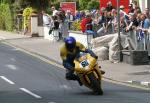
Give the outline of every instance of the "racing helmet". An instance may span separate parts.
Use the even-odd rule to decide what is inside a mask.
[[[67,49],[67,50],[71,51],[75,48],[76,44],[76,39],[73,37],[70,36],[66,38],[65,41],[65,45]]]

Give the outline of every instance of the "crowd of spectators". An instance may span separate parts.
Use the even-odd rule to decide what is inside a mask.
[[[143,10],[142,12],[136,1],[135,1],[128,5],[129,6],[127,10],[123,5],[120,5],[120,25],[119,27],[118,25],[118,21],[117,8],[113,7],[112,3],[110,2],[108,2],[106,7],[102,7],[100,11],[98,10],[89,11],[81,12],[80,16],[78,11],[77,15],[75,16],[75,20],[78,19],[76,20],[80,19],[81,21],[81,30],[83,33],[87,30],[90,29],[94,31],[96,35],[96,36],[93,37],[98,37],[109,34],[114,34],[118,32],[118,26],[120,29],[120,30],[123,34],[130,35],[136,35],[134,39],[136,38],[137,42],[141,42],[143,46],[144,45],[149,45],[148,42],[150,43],[150,10],[149,8],[145,8],[144,12]],[[87,25],[92,24],[92,27],[89,28]],[[133,34],[133,31],[135,31],[136,34]],[[144,44],[145,41],[148,44]],[[145,49],[147,48],[146,46]],[[84,13],[84,17],[83,15]]]
[[[127,32],[134,29],[134,30],[141,29],[146,32],[147,30],[147,33],[150,26],[150,10],[149,8],[145,8],[145,11],[141,11],[139,5],[138,7],[137,2],[132,2],[134,3],[129,4],[129,9],[125,9],[123,5],[120,6],[120,22],[121,32]],[[111,2],[108,2],[106,8],[102,7],[100,11],[94,11],[94,13],[90,12],[90,16],[92,20],[92,24],[96,26],[98,26],[98,30],[96,30],[97,35],[100,36],[105,34],[109,34],[112,33],[117,32],[118,26],[117,12],[116,8],[112,6]],[[82,27],[82,28],[81,28],[84,33],[85,29],[86,28],[83,28],[86,20],[82,19],[81,23]],[[88,14],[87,23],[85,24],[91,23],[91,21],[88,21],[90,19]],[[78,14],[77,17],[79,17]],[[86,14],[85,17],[86,19]]]
[[[111,2],[108,2],[106,7],[103,7],[99,10],[95,10],[76,11],[75,15],[72,14],[71,11],[67,10],[68,11],[64,11],[60,8],[59,10],[56,10],[54,6],[52,7],[51,8],[53,12],[52,16],[50,17],[49,15],[50,21],[48,24],[45,25],[49,25],[54,29],[59,29],[59,37],[61,38],[64,33],[64,28],[67,28],[67,30],[71,29],[72,23],[76,21],[80,21],[80,27],[82,32],[85,33],[86,30],[92,30],[95,32],[96,36],[97,37],[108,34],[112,34],[117,32],[118,28],[118,21],[117,12],[117,8],[113,6]],[[150,32],[150,10],[149,8],[145,8],[144,12],[143,10],[142,12],[136,1],[135,1],[130,4],[129,5],[129,9],[125,9],[123,5],[120,6],[120,28],[121,32],[126,33],[130,31],[135,30],[139,32],[139,39],[142,39],[144,34]],[[67,26],[63,26],[66,24],[67,24]],[[43,16],[43,20],[44,22],[44,18]],[[43,14],[44,16],[44,13]]]

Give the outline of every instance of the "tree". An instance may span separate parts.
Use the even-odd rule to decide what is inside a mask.
[[[30,6],[38,10],[47,8],[49,5],[49,0],[19,0],[20,5],[25,6]]]
[[[98,0],[76,0],[79,1],[79,9],[81,10],[88,9],[89,10],[94,9],[98,9],[99,7],[100,1]]]
[[[79,0],[79,8],[82,10],[87,8],[87,3],[90,1],[88,0]]]
[[[90,1],[87,6],[88,11],[89,10],[94,9],[99,9],[99,7],[100,3],[97,1],[93,1],[95,0],[91,1]]]
[[[6,3],[10,4],[15,2],[15,0],[1,0],[2,3]]]

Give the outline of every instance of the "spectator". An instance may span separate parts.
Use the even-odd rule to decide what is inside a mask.
[[[150,12],[149,8],[146,8],[144,13],[146,16],[146,18],[150,19]]]
[[[112,32],[112,23],[113,17],[111,12],[107,12],[106,17],[106,21],[105,26],[106,26],[105,30],[106,28],[105,32],[107,32],[109,34],[113,33]]]
[[[59,40],[60,39],[59,34],[59,24],[58,17],[59,16],[56,15],[52,16],[52,21],[51,26],[52,28],[49,32],[49,34],[52,34],[55,38],[55,39]]]
[[[137,15],[141,13],[140,9],[135,9],[134,12],[135,15]]]
[[[124,11],[124,6],[122,4],[120,7],[120,12],[122,12],[124,16],[128,14]]]
[[[100,15],[99,9],[98,11],[97,9],[95,13],[94,14],[94,18],[93,16],[94,22],[96,25],[98,23],[98,19]]]
[[[59,34],[60,39],[64,39],[66,34],[67,36],[68,34],[68,29],[66,24],[65,23],[66,18],[65,13],[60,11],[58,14],[57,12],[59,24],[60,33]]]
[[[76,11],[75,16],[75,20],[81,20],[81,15],[80,11]]]
[[[81,13],[81,21],[84,17],[85,19],[85,14],[86,16],[85,11],[81,11],[80,15]]]
[[[141,10],[139,6],[138,7],[138,2],[137,1],[133,1],[132,3],[133,7],[133,9],[137,11],[139,13],[141,13]]]
[[[113,8],[112,3],[110,0],[107,4],[106,9],[107,13],[108,12],[112,11]]]
[[[117,13],[116,9],[112,9],[112,13],[111,11],[112,15],[111,13],[112,17],[112,21],[113,31],[114,34],[117,30],[118,21],[117,18]]]
[[[133,7],[133,9],[139,9],[140,7],[138,5],[137,1],[133,1],[132,3]]]
[[[107,13],[104,8],[101,10],[101,15],[98,20],[98,23],[100,27],[97,32],[97,36],[98,35],[100,36],[105,35],[106,31],[106,25]]]
[[[145,14],[141,14],[140,19],[141,17],[141,27],[144,29],[149,29],[150,25],[150,21],[148,18],[147,19]]]
[[[58,9],[57,11],[53,5],[51,8],[51,9],[53,13],[52,12],[52,16],[55,16],[58,11]]]
[[[99,16],[98,20],[98,24],[101,26],[103,26],[104,23],[106,23],[106,17],[107,11],[106,13],[105,8],[101,8],[101,16]]]
[[[137,20],[135,15],[133,13],[129,13],[129,18],[130,22],[128,26],[126,27],[126,31],[129,31],[135,29],[139,24]]]
[[[51,24],[52,19],[51,19],[50,15],[49,15],[44,11],[42,11],[43,19],[43,25],[46,26],[50,26]]]
[[[54,16],[52,16],[53,22],[53,28],[54,30],[58,30],[59,29],[59,25],[58,16],[56,15]]]
[[[87,13],[85,17],[85,18],[82,19],[80,26],[83,33],[87,30],[92,30],[92,21],[91,14],[89,13]]]
[[[74,16],[69,9],[68,11],[67,9],[66,15],[66,19],[68,26],[69,31],[71,28],[72,23],[74,20]]]
[[[141,20],[140,17],[141,17],[141,13],[138,13],[136,17],[136,19],[139,25],[140,25]]]
[[[141,20],[140,25],[138,28],[138,41],[140,45],[141,43],[141,46],[138,47],[141,49],[146,49],[147,47],[147,45],[143,46],[142,45],[144,45],[145,41],[144,43],[144,40],[147,42],[147,37],[150,35],[146,35],[144,34],[148,34],[148,30],[150,27],[150,23],[149,19],[147,19],[145,14],[141,14],[140,19]],[[146,39],[144,39],[144,38],[145,38]]]
[[[134,11],[133,4],[129,4],[129,8],[128,15],[130,13],[134,13]]]

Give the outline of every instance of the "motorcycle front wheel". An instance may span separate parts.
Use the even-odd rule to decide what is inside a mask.
[[[103,95],[103,91],[101,87],[101,81],[97,79],[96,78],[93,73],[89,73],[91,74],[88,74],[88,77],[90,81],[90,85],[96,95]]]

